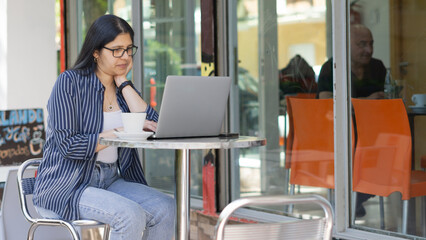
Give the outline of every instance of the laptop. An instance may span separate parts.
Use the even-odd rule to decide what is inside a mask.
[[[176,138],[199,137],[211,137],[220,136],[223,121],[225,117],[226,108],[230,90],[231,82],[231,77],[201,76],[168,76],[165,84],[156,132],[147,139],[161,139]]]

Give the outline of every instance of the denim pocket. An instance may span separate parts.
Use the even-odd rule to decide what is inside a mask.
[[[99,165],[95,164],[95,165],[92,175],[91,179],[90,186],[99,188],[100,176],[100,169]]]

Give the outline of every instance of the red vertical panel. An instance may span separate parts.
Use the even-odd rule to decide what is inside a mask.
[[[66,0],[60,0],[60,29],[61,33],[60,34],[61,38],[60,49],[60,70],[61,72],[65,71],[65,31],[64,10],[65,12],[64,5],[64,1]]]
[[[214,28],[215,30],[214,11],[214,0],[201,0],[201,46],[202,54],[201,58],[202,62],[201,70],[202,76],[211,76],[215,75],[215,33]]]
[[[201,50],[202,54],[201,59],[202,60],[201,67],[201,72],[202,76],[211,76],[215,75],[215,35],[214,6],[215,0],[201,0]],[[216,215],[216,199],[215,168],[216,170],[215,163],[216,156],[212,154],[212,150],[205,151],[204,162],[202,173],[203,191],[203,212],[208,215]]]

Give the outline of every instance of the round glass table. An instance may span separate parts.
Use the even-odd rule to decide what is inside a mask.
[[[190,196],[190,151],[200,149],[224,149],[257,147],[266,145],[266,139],[262,138],[247,136],[240,136],[233,138],[220,138],[216,137],[194,138],[165,139],[157,140],[134,140],[119,138],[101,138],[99,144],[111,146],[133,148],[158,149],[174,149],[176,153],[175,173],[176,189],[177,219],[177,240],[189,240],[189,233]]]

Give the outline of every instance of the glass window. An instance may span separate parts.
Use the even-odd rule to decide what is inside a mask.
[[[353,195],[354,203],[351,211],[355,212],[353,227],[358,229],[384,231],[425,237],[425,201],[420,196],[426,196],[426,174],[421,168],[422,157],[426,152],[424,147],[425,137],[424,133],[426,106],[423,97],[426,90],[426,85],[422,78],[426,63],[424,55],[426,51],[423,33],[426,28],[424,15],[426,7],[426,1],[399,1],[375,0],[373,1],[352,1],[350,9],[350,81],[356,143],[354,150],[353,165]]]
[[[86,33],[93,22],[99,17],[106,14],[113,14],[118,16],[129,22],[131,26],[131,0],[81,0],[77,2],[77,14],[79,17],[77,18],[78,24],[78,49],[81,48],[85,38]]]
[[[143,54],[143,66],[142,93],[144,98],[157,112],[161,107],[161,102],[164,84],[167,75],[201,75],[200,26],[200,2],[179,0],[158,1],[144,0],[142,4],[142,17],[143,39],[141,43],[134,43],[139,47],[138,54]],[[80,49],[89,26],[100,16],[109,13],[120,16],[132,25],[132,0],[82,0],[77,3],[78,21],[78,48]],[[175,187],[174,166],[175,155],[174,151],[162,150],[146,150],[144,154],[144,167],[146,179],[152,187],[173,192]],[[191,151],[191,195],[202,196],[202,182],[201,177],[203,158],[206,154],[201,151]],[[127,78],[131,79],[131,72]],[[136,34],[138,29],[134,29]]]
[[[200,26],[200,2],[179,0],[160,1],[142,0],[143,8],[143,86],[143,95],[145,100],[155,109],[159,111],[161,107],[161,100],[167,75],[201,75]],[[175,152],[172,150],[146,150],[144,163],[145,167],[145,173],[147,180],[151,186],[173,192],[175,188],[174,166],[175,158]],[[203,151],[192,150],[191,155],[191,194],[194,196],[202,196],[202,177]]]
[[[267,138],[267,146],[263,148],[240,149],[235,160],[233,174],[238,177],[234,182],[233,198],[257,195],[315,193],[331,198],[329,186],[314,184],[309,180],[300,182],[291,175],[296,176],[299,172],[294,167],[291,159],[292,153],[297,154],[291,146],[293,133],[289,108],[287,101],[291,97],[316,98],[318,85],[317,80],[321,66],[327,59],[326,1],[286,1],[280,0],[274,1],[240,0],[236,7],[238,36],[238,77],[240,110],[238,114],[234,113],[233,117],[239,119],[239,132],[243,135],[263,136]],[[334,180],[329,171],[333,172],[333,142],[332,121],[327,122],[331,123],[330,140],[327,147],[332,150],[306,148],[303,154],[309,152],[311,158],[316,156],[327,158],[332,168],[323,170],[329,175],[325,177]],[[286,211],[295,215],[303,214],[307,216],[316,214],[315,210],[303,208],[297,208]],[[332,110],[325,117],[333,116]],[[321,142],[323,139],[316,138],[315,141]],[[328,103],[328,107],[332,108],[332,104]],[[299,154],[304,150],[300,149]]]
[[[246,135],[266,137],[268,142],[267,147],[232,150],[231,165],[231,199],[257,195],[316,193],[326,197],[333,203],[334,165],[334,150],[333,113],[330,109],[330,101],[333,96],[332,34],[331,0],[280,0],[272,1],[250,0],[238,0],[233,11],[236,29],[231,39],[237,39],[236,64],[235,71],[238,77],[238,91],[232,100],[238,104],[238,110],[231,113],[231,130]],[[374,99],[370,107],[384,99],[399,102],[400,108],[389,106],[380,106],[363,119],[356,102],[351,111],[353,124],[352,147],[349,187],[352,206],[350,210],[350,228],[387,235],[425,237],[425,199],[417,196],[425,195],[424,185],[410,187],[412,193],[407,194],[408,179],[420,175],[420,182],[425,181],[426,155],[425,141],[426,85],[422,78],[425,67],[426,46],[423,32],[426,15],[426,1],[419,0],[405,1],[383,0],[349,0],[348,4],[350,21],[349,30],[350,47],[348,89],[350,101]],[[142,18],[143,40],[139,44],[139,54],[143,54],[143,66],[142,93],[146,101],[158,111],[161,107],[161,101],[166,75],[201,75],[201,57],[200,38],[201,26],[200,1],[169,0],[165,1],[142,0]],[[80,0],[77,5],[78,13],[78,43],[80,48],[86,31],[94,19],[106,13],[115,13],[131,23],[131,0]],[[162,150],[145,150],[144,155],[145,174],[151,186],[173,192],[175,187],[174,178],[174,151]],[[202,196],[202,165],[206,151],[191,151],[191,196]],[[315,209],[290,207],[285,209],[270,209],[282,214],[299,217],[312,217],[318,213]],[[384,186],[369,188],[365,186],[370,181],[383,184],[385,180],[406,181],[404,186],[393,189],[389,196],[383,192]],[[370,124],[378,119],[384,121],[372,130],[367,131],[369,137],[365,139],[361,131],[365,128],[364,120]],[[302,105],[312,99],[322,100],[308,107]],[[388,119],[394,119],[390,128],[384,128]],[[405,218],[402,211],[407,204],[408,210]],[[319,162],[313,167],[307,164],[315,160]],[[389,169],[398,171],[391,174],[384,174]],[[383,222],[380,217],[381,205],[384,213]],[[323,104],[327,110],[321,111]],[[407,227],[405,232],[404,218]]]

